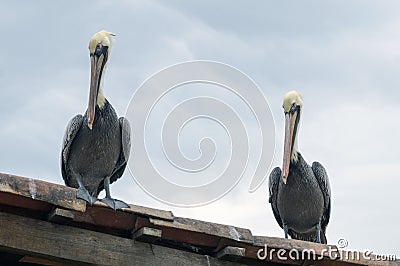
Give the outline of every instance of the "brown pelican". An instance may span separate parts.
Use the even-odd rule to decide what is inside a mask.
[[[100,191],[105,189],[106,193],[106,197],[101,200],[113,209],[128,208],[130,206],[119,200],[111,198],[110,191],[110,184],[122,176],[126,166],[129,155],[130,147],[130,126],[128,121],[124,117],[118,118],[114,109],[104,96],[102,88],[104,72],[111,48],[111,38],[112,34],[106,31],[100,31],[91,38],[89,44],[91,67],[91,76],[88,109],[83,116],[79,114],[72,118],[67,127],[65,132],[61,154],[61,172],[66,185],[72,187],[78,188],[77,197],[86,201],[91,204],[95,202]]]
[[[302,99],[300,94],[295,91],[291,91],[284,95],[283,105],[285,116],[285,134],[283,164],[282,170],[277,166],[271,173],[269,179],[269,198],[275,218],[280,226],[284,231],[286,239],[290,235],[293,239],[297,239],[321,243],[327,243],[325,232],[330,216],[330,197],[331,193],[327,174],[323,166],[319,162],[314,162],[311,167],[306,163],[302,156],[297,150],[297,135],[302,107]]]

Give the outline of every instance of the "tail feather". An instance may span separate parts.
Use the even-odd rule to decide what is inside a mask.
[[[323,244],[327,244],[327,240],[325,232],[322,230],[321,231],[321,243]]]
[[[317,242],[317,235],[315,231],[307,233],[299,233],[292,230],[289,230],[289,235],[290,235],[292,239],[294,239],[311,242]],[[321,230],[321,236],[320,236],[322,245],[323,244],[327,244],[327,239],[324,230]]]

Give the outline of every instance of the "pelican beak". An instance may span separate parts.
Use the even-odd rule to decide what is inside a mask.
[[[89,99],[87,115],[88,117],[88,125],[89,129],[92,129],[95,117],[95,110],[97,102],[97,97],[100,86],[103,71],[105,64],[107,60],[107,47],[104,46],[94,53],[90,55],[91,65],[91,77],[90,86]]]
[[[295,131],[297,126],[299,114],[299,108],[296,107],[292,108],[289,112],[285,113],[285,128],[284,151],[283,159],[282,176],[282,180],[284,184],[286,184],[289,173],[289,169],[294,142],[295,134],[296,136]]]

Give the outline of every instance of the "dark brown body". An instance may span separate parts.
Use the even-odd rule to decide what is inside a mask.
[[[73,118],[67,128],[63,146],[61,159],[62,169],[62,174],[66,185],[72,187],[79,188],[76,179],[77,174],[81,176],[85,187],[92,196],[96,197],[104,187],[104,178],[111,177],[110,182],[117,180],[122,174],[126,166],[126,160],[122,146],[122,134],[123,126],[128,126],[130,124],[122,125],[122,121],[127,121],[123,118],[118,119],[115,111],[111,105],[106,101],[102,109],[96,106],[96,114],[91,130],[87,125],[87,112],[84,116],[78,115]],[[129,142],[126,147],[129,148]]]
[[[281,169],[278,167],[273,170],[270,176],[270,201],[274,215],[280,227],[287,226],[289,235],[293,238],[308,241],[316,242],[316,226],[321,222],[321,242],[326,243],[325,231],[329,221],[330,211],[330,191],[328,179],[325,170],[321,164],[314,162],[312,168],[307,164],[299,152],[298,155],[298,162],[290,162],[289,173],[286,185],[281,180]]]

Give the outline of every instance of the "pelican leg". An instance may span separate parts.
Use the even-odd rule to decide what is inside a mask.
[[[321,243],[321,226],[320,222],[319,222],[316,227],[316,233],[317,237],[316,241],[317,243]]]
[[[129,205],[124,202],[123,201],[111,198],[110,189],[110,177],[108,177],[104,179],[104,186],[106,194],[106,197],[100,200],[102,202],[106,204],[110,207],[115,210],[123,208],[129,208]]]
[[[80,175],[76,175],[76,179],[78,183],[79,186],[76,197],[77,198],[84,200],[90,204],[93,205],[97,200],[97,198],[92,196],[85,187],[83,183],[82,178]]]
[[[285,223],[283,226],[283,228],[286,240],[287,238],[288,240],[288,227]]]

